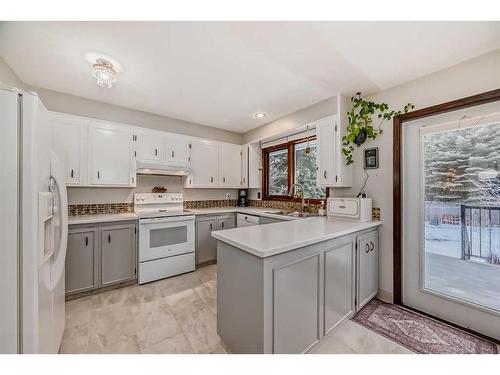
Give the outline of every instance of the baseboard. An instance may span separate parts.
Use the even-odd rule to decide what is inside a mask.
[[[378,299],[384,302],[389,303],[393,303],[393,293],[382,289],[379,289],[377,294],[376,297]]]

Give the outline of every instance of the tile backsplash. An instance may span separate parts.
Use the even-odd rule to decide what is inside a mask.
[[[85,215],[111,214],[126,213],[134,212],[134,203],[106,203],[104,204],[80,204],[68,205],[68,216]]]
[[[113,214],[134,212],[134,203],[106,203],[104,204],[76,204],[68,206],[68,212],[69,216],[84,215]],[[233,207],[237,206],[237,199],[225,199],[223,200],[208,200],[184,201],[184,209],[194,209],[218,207]],[[253,200],[248,200],[248,206],[253,207],[257,207],[290,211],[300,210],[300,202],[275,201]],[[381,220],[380,208],[374,207],[372,210],[372,216],[373,220]],[[320,205],[316,203],[310,203],[308,206],[310,213],[317,213]]]
[[[184,201],[184,208],[187,209],[198,209],[202,208],[223,207],[234,207],[238,204],[236,199],[225,199],[223,200],[208,200],[188,201]]]
[[[300,210],[301,204],[300,202],[279,201],[263,200],[249,200],[248,202],[250,207],[259,207],[266,208],[283,210],[288,211],[293,211]],[[308,203],[309,212],[313,213],[317,213],[320,206],[320,204],[316,203]]]

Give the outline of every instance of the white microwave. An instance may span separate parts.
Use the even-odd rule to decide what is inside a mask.
[[[372,198],[336,198],[332,197],[327,199],[327,215],[330,217],[340,219],[364,222],[372,220]]]

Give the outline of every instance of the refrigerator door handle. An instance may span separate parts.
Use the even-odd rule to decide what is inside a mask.
[[[55,252],[52,260],[51,283],[52,288],[55,288],[61,278],[64,274],[65,265],[68,230],[68,216],[67,193],[66,189],[64,167],[60,160],[55,153],[51,150],[51,180],[53,188],[57,192],[59,205],[53,215],[59,215],[61,228],[60,235],[59,247]]]

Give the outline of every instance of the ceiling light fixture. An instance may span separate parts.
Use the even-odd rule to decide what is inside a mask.
[[[266,113],[256,113],[253,115],[257,118],[264,118],[266,115]]]
[[[97,58],[96,63],[92,67],[92,74],[97,81],[97,85],[101,87],[111,88],[116,81],[116,71],[112,63],[106,59],[102,58]]]

